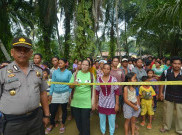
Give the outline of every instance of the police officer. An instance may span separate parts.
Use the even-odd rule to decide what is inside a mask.
[[[42,69],[33,64],[29,60],[33,53],[32,47],[32,43],[30,39],[24,37],[20,37],[14,39],[12,43],[11,55],[14,59],[14,61],[6,66],[0,70],[0,111],[3,115],[3,131],[4,135],[44,135],[44,126],[48,125],[50,115],[49,110],[46,89],[48,88],[47,84],[43,79]],[[42,106],[42,110],[39,106],[40,102]],[[43,114],[42,112],[43,109]]]

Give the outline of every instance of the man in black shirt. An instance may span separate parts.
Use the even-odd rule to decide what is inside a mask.
[[[178,134],[182,134],[182,85],[169,85],[165,86],[161,86],[160,89],[160,99],[163,100],[164,98],[164,108],[163,123],[163,127],[159,130],[162,132],[169,131],[171,127],[173,116],[174,108],[176,108],[176,118],[175,125],[176,131]],[[164,71],[161,77],[161,81],[182,81],[182,69],[181,71],[182,62],[180,58],[175,56],[171,59],[172,67],[173,68]]]

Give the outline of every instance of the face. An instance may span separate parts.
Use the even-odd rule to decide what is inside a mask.
[[[104,75],[109,75],[110,73],[111,67],[108,65],[104,65],[103,67],[103,71]]]
[[[131,82],[137,82],[137,78],[136,74],[131,78]]]
[[[43,76],[44,80],[46,78],[48,78],[48,73],[45,71],[43,71]]]
[[[160,65],[158,62],[155,62],[155,64],[157,68],[161,66]]]
[[[24,47],[13,47],[15,48],[11,49],[11,55],[17,63],[21,64],[26,63],[27,63],[32,55],[33,51],[31,49]]]
[[[35,55],[33,60],[35,64],[40,64],[41,62],[41,57],[39,55]]]
[[[140,59],[136,62],[136,66],[140,68],[142,68],[143,61]]]
[[[76,58],[74,62],[75,63],[76,63],[77,65],[78,61]]]
[[[114,58],[112,62],[113,66],[113,67],[117,67],[119,63],[119,60],[116,58]]]
[[[57,58],[53,58],[52,61],[52,63],[54,67],[58,66],[59,62]]]
[[[127,67],[128,65],[128,61],[123,61],[122,63],[123,67]]]
[[[170,60],[167,60],[166,63],[166,65],[170,65]]]
[[[100,68],[103,69],[104,62],[101,62],[100,64]]]
[[[80,60],[77,65],[77,69],[80,70],[81,70],[81,66],[82,62]]]
[[[99,67],[99,62],[96,62],[95,65],[98,70]]]
[[[89,62],[85,60],[82,62],[82,66],[81,67],[83,72],[87,72],[89,69]]]
[[[148,73],[148,77],[151,78],[152,78],[154,74],[153,71],[149,71]]]
[[[132,64],[132,61],[127,62],[130,64]]]
[[[66,64],[63,60],[59,60],[59,68],[61,69],[65,68]]]
[[[181,61],[179,60],[174,60],[172,64],[173,70],[178,71],[181,69]]]

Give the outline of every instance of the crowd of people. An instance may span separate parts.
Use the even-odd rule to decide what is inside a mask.
[[[70,120],[74,117],[80,135],[90,135],[90,118],[92,111],[97,110],[100,121],[100,130],[102,135],[105,135],[106,131],[106,123],[108,123],[110,135],[114,134],[115,130],[118,126],[116,114],[120,111],[119,115],[123,115],[125,119],[124,127],[125,135],[132,134],[132,135],[139,134],[139,126],[135,125],[141,116],[141,121],[140,126],[146,126],[147,129],[152,130],[152,122],[156,110],[157,112],[157,104],[158,100],[164,100],[163,124],[160,130],[163,133],[170,130],[172,122],[174,108],[176,108],[177,113],[176,126],[175,125],[177,134],[182,134],[182,116],[181,112],[182,104],[182,86],[178,85],[163,86],[149,85],[138,86],[134,85],[125,86],[121,85],[101,85],[95,86],[83,85],[79,85],[79,83],[92,83],[96,82],[101,83],[124,82],[144,82],[167,81],[182,81],[181,57],[172,57],[171,59],[165,58],[157,58],[150,56],[144,59],[126,58],[119,59],[118,57],[114,57],[110,60],[105,59],[101,60],[94,60],[88,57],[88,58],[81,61],[75,59],[72,66],[65,58],[52,57],[51,61],[52,67],[49,66],[49,62],[42,62],[43,58],[41,54],[35,53],[33,59],[33,63],[43,69],[43,77],[45,81],[74,83],[76,85],[65,85],[53,84],[47,89],[49,102],[50,103],[49,107],[51,115],[50,120],[50,125],[46,127],[45,134],[49,134],[55,126],[56,128],[60,121],[60,133],[65,133],[65,123],[67,119]],[[11,63],[6,61],[0,65],[2,67]],[[71,107],[71,113],[68,117],[67,108]],[[146,118],[150,121],[146,124]]]

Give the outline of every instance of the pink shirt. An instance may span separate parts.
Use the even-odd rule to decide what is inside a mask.
[[[117,80],[117,82],[124,82],[125,81],[125,77],[124,73],[122,69],[119,68],[115,70],[113,69],[111,70],[110,75],[116,78]],[[123,86],[119,85],[119,92],[121,96],[123,92],[122,91],[122,87]]]
[[[115,95],[119,95],[119,89],[118,85],[99,85],[101,86],[96,86],[96,94],[99,95],[99,105],[98,109],[99,113],[105,114],[108,115],[112,114],[116,114],[114,107],[115,109]],[[111,76],[110,75],[108,82],[117,82],[116,78]],[[99,77],[97,80],[98,83],[103,83],[102,77]]]

